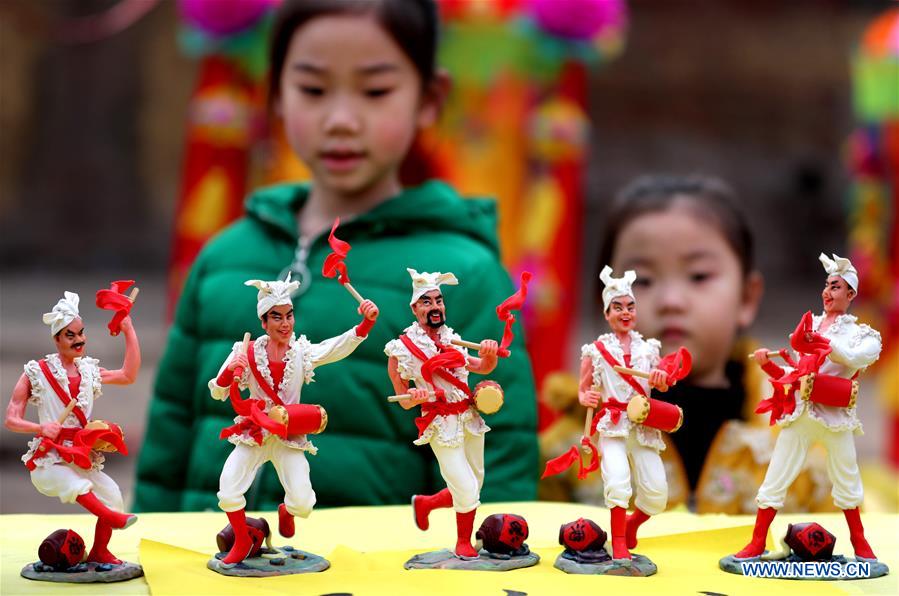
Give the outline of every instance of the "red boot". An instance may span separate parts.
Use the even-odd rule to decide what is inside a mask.
[[[95,515],[109,525],[113,529],[123,529],[128,527],[137,521],[137,516],[132,514],[127,514],[111,510],[99,500],[93,492],[89,492],[77,497],[76,501],[87,510]]]
[[[412,502],[415,524],[420,530],[425,531],[429,529],[429,513],[435,509],[442,508],[448,508],[452,506],[452,497],[448,487],[433,495],[413,495]]]
[[[107,547],[112,534],[112,527],[102,519],[98,518],[96,523],[94,540],[92,548],[85,561],[119,565],[123,562],[114,556]]]
[[[226,512],[234,533],[235,541],[227,556],[221,560],[223,566],[228,567],[232,567],[247,558],[253,547],[253,542],[250,537],[246,522],[245,510],[240,509],[232,512]]]
[[[632,559],[631,555],[628,550],[625,536],[626,528],[626,510],[621,507],[612,507],[610,511],[611,515],[612,559]]]
[[[629,550],[635,549],[638,543],[637,534],[638,528],[651,517],[636,507],[633,514],[627,516],[626,521],[625,535],[626,539],[626,545]]]
[[[287,538],[293,537],[295,533],[295,526],[294,517],[288,512],[284,503],[281,503],[278,508],[279,530],[280,535]]]
[[[764,553],[768,530],[778,510],[771,508],[758,508],[755,525],[750,543],[740,551],[733,556],[738,559],[745,559],[757,557]]]
[[[476,509],[466,513],[456,513],[457,531],[457,543],[454,551],[456,556],[462,559],[471,560],[476,559],[480,556],[471,544],[471,538]]]
[[[876,560],[877,558],[866,539],[864,535],[864,529],[862,525],[858,508],[846,510],[842,510],[848,524],[850,532],[850,540],[854,548],[856,559],[861,560]]]

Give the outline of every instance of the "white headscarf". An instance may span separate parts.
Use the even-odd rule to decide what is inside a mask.
[[[853,290],[857,293],[859,280],[857,271],[848,258],[844,258],[832,253],[832,259],[827,257],[823,252],[819,256],[819,260],[822,264],[828,276],[835,275],[842,277]]]
[[[628,296],[635,300],[632,290],[632,284],[636,278],[636,272],[632,270],[627,270],[621,278],[616,278],[612,277],[613,270],[610,266],[606,265],[601,272],[599,278],[605,285],[602,295],[604,306],[604,312],[608,311],[611,302],[614,298],[622,296]]]
[[[258,288],[257,301],[257,316],[261,318],[266,313],[273,307],[283,305],[292,305],[291,295],[301,284],[297,281],[291,281],[289,272],[285,281],[275,281],[249,280],[245,282],[245,286],[252,286]]]
[[[43,322],[50,326],[51,336],[54,336],[63,329],[76,318],[79,317],[79,312],[78,307],[80,299],[76,293],[65,291],[63,299],[62,297],[53,308],[51,312],[43,314]]]
[[[419,298],[428,292],[434,290],[438,290],[441,285],[458,285],[459,282],[453,273],[426,273],[428,272],[420,273],[413,269],[407,268],[412,280],[413,291],[410,306],[415,304]]]

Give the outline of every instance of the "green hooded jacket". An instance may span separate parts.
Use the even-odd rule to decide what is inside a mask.
[[[501,337],[503,325],[496,317],[495,307],[515,290],[499,259],[494,201],[461,199],[448,185],[434,181],[406,191],[354,219],[340,222],[339,237],[353,245],[346,262],[353,287],[377,304],[381,314],[367,339],[346,359],[317,369],[314,381],[303,389],[303,402],[323,405],[328,413],[328,429],[312,438],[319,454],[309,457],[312,484],[319,506],[374,505],[408,503],[411,495],[433,493],[445,487],[430,447],[415,447],[417,407],[407,411],[385,399],[392,393],[383,346],[415,320],[409,306],[412,282],[406,270],[454,272],[461,284],[444,288],[448,324],[469,341]],[[256,312],[256,290],[243,285],[247,279],[277,279],[297,260],[308,267],[294,301],[297,332],[315,343],[342,333],[360,321],[356,302],[338,282],[321,276],[322,263],[330,251],[326,233],[314,239],[305,251],[298,243],[297,214],[308,195],[309,186],[292,184],[258,190],[246,201],[246,215],[218,234],[201,251],[186,282],[155,383],[144,443],[139,455],[134,510],[143,512],[216,509],[220,471],[233,446],[218,436],[221,429],[233,423],[231,403],[212,400],[207,386],[234,345],[248,330],[255,337],[263,333]],[[511,352],[489,377],[504,387],[505,405],[498,413],[484,418],[492,430],[486,436],[483,501],[535,499],[538,470],[535,387],[519,323]],[[274,510],[285,495],[272,465],[263,466],[246,495],[248,510]]]

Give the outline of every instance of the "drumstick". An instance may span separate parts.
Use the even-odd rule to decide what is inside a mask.
[[[457,346],[464,347],[475,350],[480,350],[481,346],[480,344],[462,339],[453,339],[450,343]],[[504,357],[508,357],[511,353],[509,349],[505,348],[498,351],[497,356]]]
[[[57,424],[62,425],[74,409],[77,404],[77,400],[71,398],[66,407],[57,420]]]
[[[405,394],[400,394],[388,396],[387,399],[390,402],[397,402],[406,400],[412,398],[412,395],[408,393],[403,393]],[[435,393],[429,390],[427,394],[431,397],[435,397]]]
[[[139,292],[139,288],[135,286],[130,293],[128,297],[129,300],[133,303],[134,303],[137,297]]]
[[[650,377],[650,373],[630,368],[623,367],[617,366],[612,367],[615,371],[620,373],[647,379],[651,378]]]
[[[776,357],[780,357],[783,358],[784,356],[779,352],[781,351],[767,351],[767,356],[770,358]],[[754,353],[747,354],[747,358],[751,359],[754,358]]]
[[[349,282],[347,282],[342,284],[344,287],[357,301],[360,305],[364,300],[364,299],[355,289]]]
[[[248,346],[251,336],[250,332],[245,332],[240,350],[240,354],[246,356],[248,351]],[[242,377],[243,373],[243,367],[237,366],[234,370],[234,377],[238,378]]]

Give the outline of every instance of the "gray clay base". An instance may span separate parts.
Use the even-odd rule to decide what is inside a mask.
[[[632,559],[610,559],[593,563],[580,563],[566,557],[561,553],[555,560],[554,567],[570,574],[603,575],[641,577],[651,576],[657,572],[657,567],[651,560],[642,555],[632,553]]]
[[[207,563],[207,568],[223,575],[239,577],[265,577],[320,572],[324,571],[330,567],[329,561],[320,556],[288,546],[284,546],[269,550],[263,549],[261,556],[246,559],[232,567],[226,568],[222,565],[221,561],[228,553],[219,553]]]
[[[870,561],[870,575],[867,577],[835,577],[829,576],[815,577],[811,576],[805,577],[799,577],[791,575],[778,577],[773,576],[757,579],[786,579],[828,581],[857,580],[872,579],[884,576],[888,574],[889,570],[888,566],[880,561]],[[737,560],[733,555],[729,555],[719,560],[719,568],[722,570],[732,574],[743,575],[741,563],[751,561],[760,561],[759,557],[748,559]],[[855,559],[848,559],[842,555],[834,555],[828,562],[836,562],[844,565],[849,562],[855,562]],[[781,561],[790,562],[801,562],[800,558],[794,554]]]
[[[440,569],[486,571],[507,571],[534,566],[539,562],[540,558],[536,553],[531,552],[526,555],[503,558],[495,558],[485,551],[481,549],[479,559],[465,560],[458,558],[449,548],[415,555],[404,564],[404,569]]]
[[[109,583],[129,580],[144,575],[141,565],[125,561],[118,565],[96,563],[94,562],[81,563],[63,571],[58,571],[38,561],[27,565],[20,571],[22,576],[31,580],[66,583]]]

